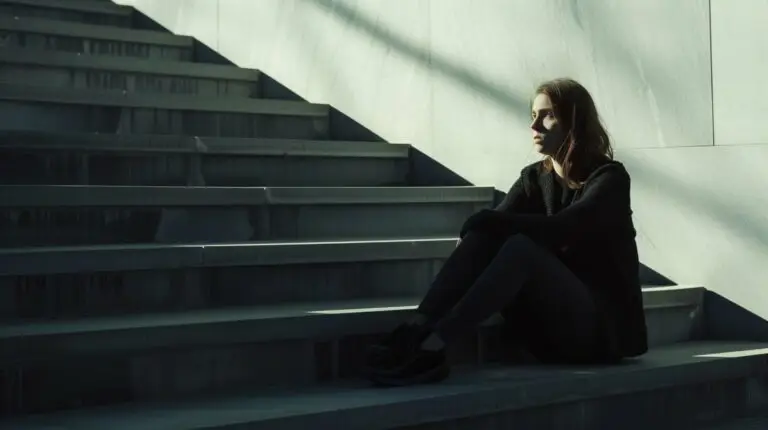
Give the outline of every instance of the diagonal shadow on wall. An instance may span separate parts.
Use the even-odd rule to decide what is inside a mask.
[[[742,240],[750,242],[758,248],[765,248],[768,244],[768,226],[764,221],[764,215],[760,213],[752,213],[740,210],[724,201],[710,198],[707,189],[688,185],[677,180],[667,171],[656,167],[651,163],[632,163],[631,170],[633,180],[641,181],[664,193],[675,200],[675,205],[693,208],[695,212],[706,213],[737,237]]]
[[[503,86],[490,82],[467,67],[462,66],[414,44],[397,35],[383,29],[373,20],[363,15],[343,2],[332,0],[300,0],[332,16],[391,49],[396,50],[399,54],[420,64],[434,73],[441,75],[481,95],[509,113],[521,117],[528,117],[530,109],[530,102],[528,98],[509,93]],[[458,176],[423,153],[417,152],[414,159],[415,184],[426,185],[437,183],[455,185],[468,185],[469,181],[463,178],[457,181]],[[641,265],[640,276],[645,285],[672,285],[677,283],[662,274],[645,265]],[[504,194],[497,191],[496,200],[500,201]]]
[[[353,28],[413,61],[420,64],[434,73],[445,77],[481,95],[492,102],[498,107],[515,115],[528,118],[530,110],[530,100],[525,96],[510,94],[508,90],[501,85],[491,82],[464,66],[449,60],[427,49],[418,46],[393,33],[386,31],[373,20],[367,17],[340,1],[328,0],[300,0],[344,22]]]

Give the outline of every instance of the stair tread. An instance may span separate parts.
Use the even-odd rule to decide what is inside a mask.
[[[768,429],[768,412],[764,412],[761,414],[732,420],[715,425],[706,427],[704,430],[763,430]]]
[[[54,51],[47,51],[43,52],[19,48],[8,48],[0,51],[0,63],[5,63],[53,67],[61,67],[87,69],[108,70],[123,72],[137,72],[158,75],[165,75],[202,78],[238,80],[245,81],[258,81],[260,74],[258,70],[243,68],[232,65],[156,59],[132,58],[113,56],[85,55],[74,53]]]
[[[0,149],[39,150],[79,150],[91,152],[124,152],[211,154],[252,155],[366,157],[408,158],[409,144],[357,141],[253,138],[205,137],[174,135],[130,134],[105,134],[77,132],[53,132],[26,130],[0,130]]]
[[[151,243],[68,246],[36,247],[8,248],[0,248],[0,256],[19,255],[46,255],[62,253],[85,253],[125,251],[125,252],[166,250],[179,251],[186,249],[230,249],[234,248],[275,250],[281,248],[290,248],[313,247],[317,248],[326,247],[364,245],[385,246],[399,244],[439,243],[449,242],[454,246],[458,237],[444,237],[373,238],[369,239],[339,240],[296,240],[228,243],[206,243],[202,244],[194,243],[179,244]]]
[[[455,246],[457,238],[451,237],[421,238],[362,239],[356,240],[289,241],[189,244],[130,244],[7,248],[0,249],[0,259],[4,262],[0,269],[0,275],[11,275],[67,273],[120,270],[137,270],[257,265],[402,260],[430,258],[444,258]]]
[[[42,7],[66,10],[91,13],[107,14],[121,16],[129,16],[133,13],[133,9],[129,7],[123,6],[107,1],[83,0],[69,0],[65,1],[57,0],[2,0],[4,4],[35,7]]]
[[[9,422],[0,427],[18,430],[43,429],[50,426],[84,429],[195,428],[250,424],[250,428],[279,428],[283,429],[332,428],[343,422],[346,428],[385,429],[434,421],[493,413],[502,410],[524,409],[559,402],[636,392],[689,383],[714,381],[746,374],[763,365],[768,354],[768,344],[751,342],[690,342],[653,349],[639,359],[615,366],[549,367],[486,366],[459,370],[447,381],[440,384],[398,389],[373,389],[358,381],[300,390],[260,392],[205,399],[156,403],[136,404],[33,416]]]
[[[7,100],[96,106],[183,110],[188,111],[239,113],[252,114],[285,115],[316,117],[326,117],[329,113],[329,106],[324,104],[314,104],[310,102],[269,99],[262,99],[239,97],[217,97],[192,95],[136,93],[110,90],[87,90],[75,88],[52,88],[43,86],[0,83],[0,99]]]
[[[190,326],[249,321],[270,324],[282,319],[335,317],[347,315],[351,317],[371,314],[398,313],[415,309],[419,301],[419,297],[388,297],[279,304],[194,310],[179,312],[152,313],[122,316],[115,316],[24,322],[16,322],[8,324],[0,324],[0,339],[6,339],[33,336],[43,336],[149,328],[175,326]],[[653,302],[653,307],[668,307],[691,306],[698,303],[701,287],[693,286],[674,287],[685,294],[670,295],[667,288],[644,287],[643,292],[644,302]]]
[[[192,48],[195,40],[188,36],[180,36],[164,31],[137,29],[71,22],[52,19],[41,18],[0,16],[0,30],[71,37],[93,38],[100,40],[108,40],[124,42],[143,43],[178,47],[183,48]]]
[[[331,315],[356,314],[408,310],[415,309],[418,298],[413,297],[394,297],[390,298],[379,298],[265,305],[257,306],[194,310],[179,312],[153,313],[123,316],[114,316],[43,321],[5,324],[0,324],[0,338],[6,338],[106,331],[147,328],[152,327],[177,326],[208,324],[242,321],[273,321],[281,319]]]
[[[364,204],[421,203],[425,204],[471,202],[493,202],[493,187],[449,186],[420,187],[416,186],[390,187],[215,187],[74,185],[2,185],[0,189],[0,207],[70,207],[159,206],[204,206],[239,205],[243,206],[266,205],[333,204]]]
[[[336,300],[291,303],[112,316],[76,317],[47,320],[22,320],[0,324],[0,364],[10,367],[21,363],[46,362],[53,356],[58,360],[70,357],[99,356],[112,356],[158,349],[208,347],[315,339],[338,339],[350,336],[384,333],[404,320],[417,306],[420,297],[397,297]],[[643,294],[646,311],[652,317],[657,310],[680,312],[701,308],[703,287],[680,287],[677,291],[645,287]],[[483,324],[491,327],[502,322],[500,315],[494,315]]]

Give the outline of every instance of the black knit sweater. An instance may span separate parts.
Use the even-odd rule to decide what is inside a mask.
[[[625,357],[640,355],[647,351],[647,336],[639,275],[639,263],[630,200],[630,176],[621,163],[607,160],[589,173],[581,189],[573,190],[562,184],[554,172],[543,170],[541,161],[525,167],[505,198],[496,210],[505,214],[503,218],[508,233],[524,234],[550,249],[592,290],[600,309],[606,352],[612,356]]]

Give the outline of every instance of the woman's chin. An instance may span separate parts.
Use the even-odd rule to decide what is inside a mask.
[[[533,146],[534,151],[539,152],[537,153],[542,153],[543,149],[543,145],[537,141],[534,141]]]

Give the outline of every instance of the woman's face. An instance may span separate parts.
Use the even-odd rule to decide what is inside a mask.
[[[542,154],[550,156],[555,156],[564,141],[565,136],[555,116],[550,98],[545,94],[539,94],[533,99],[532,110],[532,119],[531,128],[533,137],[534,147],[536,151]]]

